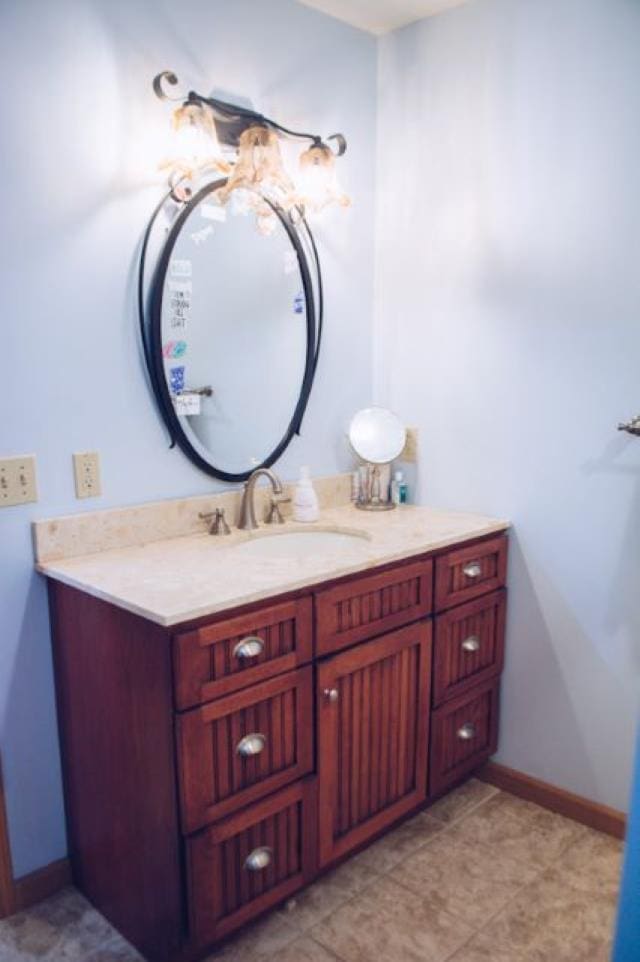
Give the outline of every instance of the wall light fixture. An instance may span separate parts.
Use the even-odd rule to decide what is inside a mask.
[[[153,81],[154,92],[161,99],[181,102],[173,113],[174,145],[170,157],[161,165],[169,171],[169,182],[174,200],[185,204],[201,180],[209,175],[224,175],[227,181],[216,193],[217,202],[225,205],[233,192],[246,189],[246,205],[255,210],[259,230],[267,234],[275,227],[276,219],[270,206],[261,203],[260,194],[292,216],[318,212],[330,205],[349,206],[351,200],[339,187],[336,174],[336,158],[345,154],[347,143],[343,134],[332,134],[324,140],[320,135],[292,130],[255,111],[192,91],[185,95],[171,96],[171,88],[178,86],[178,77],[171,71],[162,71]],[[300,155],[298,172],[292,175],[286,171],[279,143],[284,139],[306,141],[309,145]]]

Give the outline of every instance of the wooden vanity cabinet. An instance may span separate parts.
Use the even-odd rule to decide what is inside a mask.
[[[496,750],[500,683],[504,652],[506,536],[499,534],[262,603],[168,629],[55,581],[49,583],[70,854],[76,885],[151,962],[188,962],[203,957],[217,941],[313,880],[319,874],[405,816],[420,809],[468,775]]]

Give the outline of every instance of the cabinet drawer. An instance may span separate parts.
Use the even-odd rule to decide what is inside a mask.
[[[227,619],[177,636],[174,641],[174,654],[176,699],[177,709],[184,709],[243,688],[297,667],[312,659],[312,599],[308,597],[262,608],[251,613]]]
[[[315,867],[315,831],[316,813],[314,780],[307,779],[271,796],[266,800],[212,826],[187,841],[187,859],[189,879],[191,924],[197,944],[205,945],[227,934],[271,906],[285,899],[312,878]]]
[[[182,714],[177,719],[178,764],[183,831],[189,833],[258,799],[311,771],[313,763],[312,668],[308,666]]]
[[[316,593],[316,638],[317,654],[322,655],[340,650],[365,639],[373,637],[428,615],[432,608],[432,560],[428,560],[399,566],[387,572],[355,578],[347,583]]]
[[[499,679],[491,683],[477,688],[473,692],[446,704],[432,713],[432,726],[429,795],[437,795],[487,759],[497,748],[499,700]]]
[[[506,590],[500,590],[450,610],[436,617],[435,624],[435,643],[433,701],[436,706],[501,673],[503,667],[505,622]]]
[[[475,545],[450,551],[436,560],[435,606],[437,611],[462,603],[503,586],[506,580],[507,539],[504,535]]]

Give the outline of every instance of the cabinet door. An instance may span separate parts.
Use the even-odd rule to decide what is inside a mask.
[[[425,800],[427,784],[427,758],[431,664],[431,622],[421,621],[335,656],[318,666],[318,686],[319,862],[326,865],[381,831],[387,825]]]

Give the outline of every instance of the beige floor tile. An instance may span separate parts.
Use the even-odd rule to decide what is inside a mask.
[[[69,962],[84,961],[87,954],[115,937],[116,932],[109,924],[76,890],[69,888],[26,911],[17,914],[5,920],[0,927],[0,959],[42,959],[59,958]]]
[[[375,959],[390,962],[442,962],[459,946],[469,939],[472,930],[463,923],[388,878],[383,878],[312,930],[311,935],[346,962],[370,962]]]
[[[531,882],[541,870],[484,845],[463,839],[453,829],[442,834],[394,869],[391,877],[440,908],[468,923],[473,928],[482,925],[487,918],[497,912],[514,896],[518,889]]]
[[[302,891],[296,894],[282,914],[286,921],[297,928],[300,932],[305,932],[344,905],[378,878],[379,872],[372,868],[364,857],[365,853],[360,853],[325,875]]]
[[[262,962],[283,950],[299,937],[299,932],[278,913],[270,913],[259,921],[248,926],[207,957],[206,962]]]
[[[425,811],[408,820],[389,833],[370,845],[357,856],[361,866],[369,868],[371,872],[381,875],[385,874],[405,859],[419,850],[444,830],[444,826]]]
[[[609,962],[622,850],[621,843],[477,782],[472,782],[443,799],[435,807],[405,823],[298,895],[292,911],[277,911],[249,927],[210,956],[211,962],[510,962]],[[0,922],[0,962],[141,962],[141,957],[78,892],[70,888],[35,907]],[[486,922],[484,929],[474,933],[476,926]]]
[[[621,841],[595,831],[588,830],[587,834],[583,835],[566,850],[552,866],[558,872],[566,883],[582,891],[592,893],[597,896],[604,895],[615,898],[619,889],[622,862],[623,846]]]
[[[490,936],[476,935],[446,962],[530,962],[530,958],[511,948],[505,950],[497,949],[493,940]]]
[[[333,953],[310,937],[304,936],[292,943],[283,950],[272,956],[269,962],[336,962],[337,958]]]
[[[563,877],[554,867],[546,871],[533,883],[525,888],[490,924],[487,930],[471,942],[471,947],[483,946],[505,953],[522,954],[532,962],[609,962],[616,905],[614,897],[597,895],[568,886]]]
[[[571,843],[588,834],[589,830],[568,819],[510,795],[501,792],[489,799],[455,825],[453,831],[469,841],[483,843],[491,847],[496,855],[506,855],[519,860],[528,865],[545,867],[560,855]]]
[[[132,946],[119,936],[97,948],[82,956],[82,962],[144,962],[143,958]],[[67,962],[68,956],[64,947],[61,954],[55,956],[56,962]]]
[[[472,778],[440,799],[428,809],[429,815],[447,824],[454,822],[488,799],[497,794],[499,790],[488,784]]]

